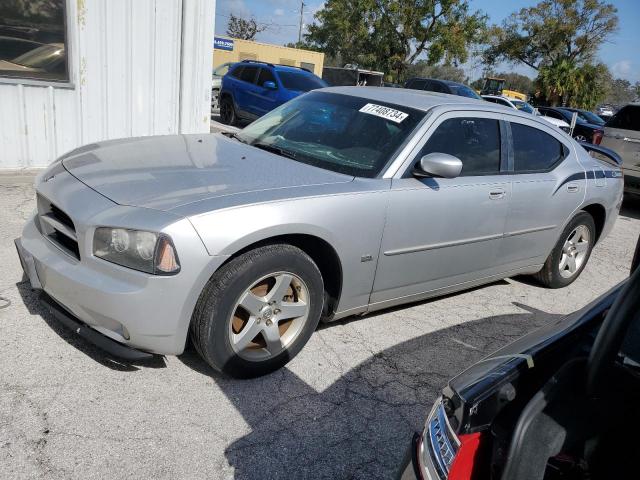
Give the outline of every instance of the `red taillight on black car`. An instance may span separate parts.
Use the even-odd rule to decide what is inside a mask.
[[[592,143],[596,145],[600,145],[601,142],[604,134],[603,130],[595,130],[592,137]]]

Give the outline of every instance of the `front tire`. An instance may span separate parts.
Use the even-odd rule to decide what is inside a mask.
[[[317,266],[305,252],[294,246],[274,243],[245,253],[232,260],[215,273],[205,287],[196,305],[191,324],[191,337],[196,349],[205,361],[215,369],[237,378],[247,378],[265,375],[282,367],[298,353],[307,342],[317,327],[322,312],[324,293],[323,279]]]
[[[573,218],[565,228],[558,241],[545,263],[541,271],[533,275],[536,280],[548,288],[562,288],[574,282],[579,276],[586,265],[591,254],[596,238],[596,230],[594,220],[589,213],[581,211]]]
[[[233,126],[237,124],[237,116],[234,105],[233,100],[229,96],[225,96],[220,99],[220,118],[222,123],[228,125]]]

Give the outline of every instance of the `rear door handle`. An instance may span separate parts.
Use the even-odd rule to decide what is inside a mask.
[[[579,191],[579,186],[577,185],[568,185],[567,187],[567,191],[571,193],[575,193]]]
[[[627,142],[636,143],[640,143],[640,139],[624,137],[623,140],[623,141]]]
[[[490,191],[489,196],[490,199],[494,200],[501,199],[505,197],[505,190],[500,189],[498,190],[494,190]]]

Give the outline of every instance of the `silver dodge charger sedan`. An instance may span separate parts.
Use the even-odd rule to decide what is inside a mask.
[[[37,209],[15,245],[33,289],[38,289],[56,317],[101,348],[129,359],[156,354],[181,354],[189,337],[208,365],[237,377],[259,376],[281,367],[300,351],[321,320],[329,321],[465,289],[514,275],[529,274],[551,289],[568,285],[580,275],[595,243],[609,233],[621,206],[623,183],[618,158],[604,151],[594,157],[560,130],[532,116],[468,98],[404,89],[341,87],[314,91],[287,103],[234,134],[175,135],[99,142],[67,153],[36,179]]]

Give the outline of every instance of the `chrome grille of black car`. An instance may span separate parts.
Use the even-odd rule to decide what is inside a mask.
[[[80,261],[80,255],[75,226],[71,218],[62,210],[40,194],[37,194],[37,205],[40,229],[41,233],[62,250]]]

